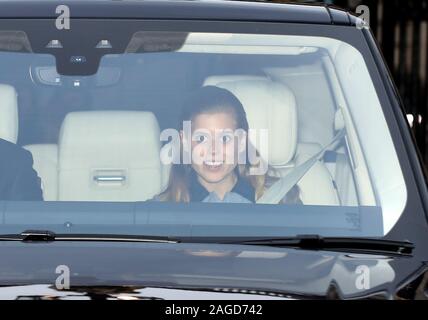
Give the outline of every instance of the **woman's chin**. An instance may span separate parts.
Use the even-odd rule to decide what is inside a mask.
[[[233,167],[229,167],[228,165],[223,165],[218,167],[208,166],[204,165],[200,167],[195,171],[199,173],[198,174],[205,182],[213,184],[219,183],[226,180],[229,175],[233,172]]]
[[[222,174],[207,173],[200,176],[207,182],[213,184],[218,183],[224,180],[226,175]]]
[[[208,183],[214,184],[219,183],[226,180],[227,178],[230,174],[226,168],[222,168],[222,170],[220,171],[215,172],[208,170],[203,170],[203,171],[199,173],[200,177]]]

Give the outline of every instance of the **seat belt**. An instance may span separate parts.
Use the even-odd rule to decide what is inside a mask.
[[[329,143],[320,151],[304,162],[295,168],[287,175],[281,178],[272,185],[256,202],[258,204],[278,204],[283,198],[304,176],[315,164],[318,161],[323,158],[325,152],[327,151],[345,136],[345,128],[342,128],[336,135],[330,143]]]

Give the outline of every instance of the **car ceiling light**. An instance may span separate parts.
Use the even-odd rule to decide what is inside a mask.
[[[51,40],[46,47],[47,48],[54,48],[58,49],[59,48],[63,48],[63,47],[60,41],[58,40]]]
[[[101,49],[108,49],[112,48],[112,47],[111,43],[107,40],[102,40],[97,44],[96,48]]]

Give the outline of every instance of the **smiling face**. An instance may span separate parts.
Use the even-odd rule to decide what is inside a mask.
[[[211,191],[215,191],[216,185],[227,184],[231,184],[232,188],[236,178],[234,171],[238,162],[238,152],[245,150],[245,139],[234,135],[237,128],[236,121],[231,113],[225,112],[218,112],[216,113],[203,113],[196,116],[192,122],[192,139],[191,143],[192,157],[192,167],[197,174],[201,183]]]

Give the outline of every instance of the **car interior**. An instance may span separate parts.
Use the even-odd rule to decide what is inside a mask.
[[[272,58],[268,66],[262,57],[255,56],[252,68],[239,62],[236,56],[221,55],[210,57],[182,53],[166,58],[159,54],[124,57],[130,63],[123,63],[119,83],[105,87],[101,86],[73,87],[44,85],[31,77],[32,64],[21,64],[21,69],[14,72],[16,83],[9,77],[4,77],[0,88],[1,138],[21,145],[33,154],[35,168],[42,180],[45,201],[142,201],[150,199],[164,190],[168,181],[170,166],[161,164],[159,156],[162,147],[159,137],[160,131],[169,127],[177,127],[176,123],[180,110],[180,105],[187,94],[201,86],[212,85],[227,89],[236,95],[246,110],[250,128],[258,129],[266,127],[269,131],[269,164],[274,170],[270,174],[283,177],[294,167],[309,158],[324,146],[343,125],[335,105],[321,61],[315,54],[301,57],[290,56],[286,62],[280,57]],[[298,184],[304,205],[356,205],[357,198],[352,172],[346,149],[342,148],[336,151],[327,153],[322,161],[318,161]],[[208,63],[217,63],[216,74],[204,74]],[[132,105],[120,105],[120,101],[132,102]],[[190,59],[186,55],[196,56]],[[322,112],[317,111],[322,105]],[[317,117],[310,116],[315,112]]]
[[[160,139],[166,129],[183,129],[179,121],[184,101],[201,87],[211,85],[228,90],[240,100],[246,112],[250,128],[267,130],[269,134],[268,148],[262,148],[250,135],[250,140],[269,167],[267,175],[284,184],[290,183],[291,177],[309,162],[316,160],[296,183],[302,205],[317,207],[377,207],[384,218],[384,229],[389,230],[400,216],[407,199],[406,186],[377,92],[361,52],[350,44],[333,38],[287,35],[187,33],[137,32],[123,51],[102,55],[96,73],[73,74],[73,65],[59,70],[57,56],[41,51],[15,51],[3,48],[0,54],[0,132],[0,137],[24,148],[32,154],[36,171],[41,179],[44,202],[143,202],[151,200],[164,191],[168,184],[171,165],[161,161],[161,154],[171,154],[171,143]],[[255,205],[273,204],[278,202],[259,202]],[[340,140],[334,141],[342,133]]]

